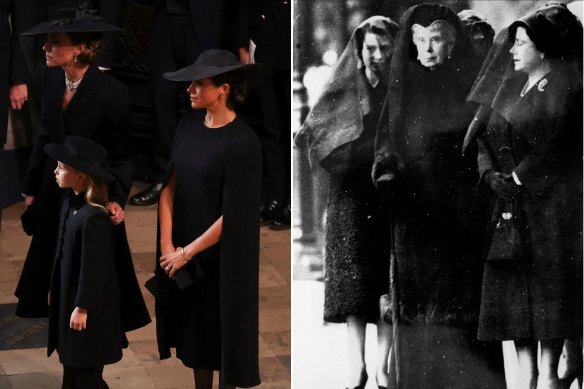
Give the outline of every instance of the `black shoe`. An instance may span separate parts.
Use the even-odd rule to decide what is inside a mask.
[[[145,206],[154,204],[158,202],[163,185],[162,183],[155,183],[149,187],[145,190],[133,196],[129,200],[129,204],[134,205],[141,206]]]
[[[282,207],[280,203],[276,200],[272,200],[265,203],[260,212],[260,226],[264,226],[270,224],[274,219],[281,209]]]
[[[289,204],[285,207],[281,208],[272,221],[269,227],[272,230],[283,230],[290,229],[291,223],[291,208]]]

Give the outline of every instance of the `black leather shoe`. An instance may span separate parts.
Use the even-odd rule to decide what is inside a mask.
[[[276,200],[272,200],[265,203],[263,207],[260,212],[260,225],[265,226],[271,223],[279,212],[282,207],[280,203]]]
[[[154,204],[158,202],[163,185],[162,183],[155,183],[149,187],[145,190],[133,196],[129,200],[129,204],[134,205],[141,206],[145,206]]]
[[[270,224],[269,228],[273,230],[285,230],[290,228],[291,224],[291,208],[289,204],[279,210]]]

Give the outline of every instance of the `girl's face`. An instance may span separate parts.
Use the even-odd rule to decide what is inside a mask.
[[[47,39],[43,47],[44,52],[45,50],[46,62],[47,67],[54,67],[67,65],[73,63],[75,56],[80,54],[83,48],[83,45],[73,45],[69,36],[65,33],[47,33]]]
[[[187,90],[190,96],[191,105],[193,109],[206,109],[211,108],[220,104],[225,104],[227,94],[229,90],[229,86],[225,84],[220,86],[215,86],[208,77],[203,79],[192,81]]]
[[[392,48],[392,41],[388,36],[384,36],[369,32],[367,32],[364,37],[363,42],[363,46],[361,54],[365,67],[377,74],[382,74],[385,69],[389,66],[389,60],[391,56]]]
[[[510,51],[513,56],[514,67],[515,71],[520,71],[528,74],[539,67],[542,64],[543,60],[541,56],[542,53],[538,50],[533,42],[527,34],[525,28],[521,27],[517,27],[514,45]]]
[[[77,193],[81,192],[86,182],[86,174],[78,171],[71,167],[59,161],[56,168],[54,172],[58,186],[64,189],[71,188]]]

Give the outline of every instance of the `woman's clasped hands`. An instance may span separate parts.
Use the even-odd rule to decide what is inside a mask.
[[[168,250],[166,254],[163,254],[160,258],[160,266],[171,279],[174,275],[176,271],[177,271],[188,262],[189,262],[192,256],[188,255],[188,250],[182,247],[177,247],[173,250]]]

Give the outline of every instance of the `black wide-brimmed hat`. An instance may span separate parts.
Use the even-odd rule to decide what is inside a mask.
[[[50,20],[42,22],[31,29],[22,33],[21,36],[27,36],[52,33],[58,33],[62,32],[67,33],[96,32],[96,33],[114,31],[118,31],[121,29],[106,22],[98,16],[96,10],[89,10],[82,7],[77,8],[64,8],[55,12]]]
[[[258,85],[271,74],[270,68],[266,65],[262,64],[242,64],[233,53],[225,50],[215,49],[211,49],[201,53],[193,64],[180,69],[174,72],[164,73],[163,77],[168,80],[181,82],[197,80],[210,77],[229,72],[234,70],[241,69],[246,79],[251,86]]]
[[[97,143],[89,139],[74,135],[69,135],[65,140],[63,144],[58,144],[54,143],[45,145],[44,149],[47,154],[54,159],[74,168],[80,171],[108,181],[112,181],[116,178],[105,168],[107,161],[107,150]]]

